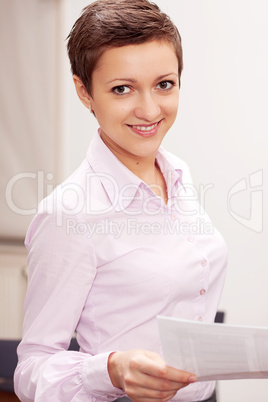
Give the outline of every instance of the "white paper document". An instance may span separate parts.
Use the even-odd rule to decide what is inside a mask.
[[[254,327],[232,326],[224,324],[208,323],[183,320],[173,318],[158,316],[157,318],[159,326],[160,336],[165,360],[167,365],[193,373],[198,377],[198,381],[237,379],[255,379],[268,378],[268,328]]]

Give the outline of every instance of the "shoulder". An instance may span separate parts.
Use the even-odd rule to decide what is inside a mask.
[[[31,222],[27,232],[26,241],[26,246],[32,238],[34,234],[47,232],[51,234],[54,230],[56,236],[60,235],[60,232],[66,231],[66,228],[72,224],[78,225],[92,219],[95,215],[99,216],[101,212],[106,210],[110,205],[107,195],[100,179],[99,175],[94,172],[86,158],[74,173],[61,183],[45,198],[39,204],[36,213]]]

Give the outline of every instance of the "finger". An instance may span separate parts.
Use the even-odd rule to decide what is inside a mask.
[[[197,378],[195,374],[177,369],[169,366],[165,366],[167,367],[167,373],[164,378],[169,380],[172,381],[179,382],[187,384],[196,382],[197,380]]]
[[[131,398],[132,401],[136,401],[134,400],[141,401],[147,400],[153,401],[151,400],[160,401],[167,401],[174,397],[176,395],[177,391],[178,390],[168,391],[164,391],[148,389],[141,387],[135,386],[135,387],[125,390],[127,395]]]
[[[156,377],[151,375],[146,374],[142,372],[137,372],[134,377],[130,377],[129,376],[125,383],[129,383],[131,385],[157,391],[176,392],[180,389],[188,385],[190,383],[184,383],[176,381],[171,381],[160,377]]]
[[[143,373],[140,371],[135,373],[135,375],[130,375],[125,378],[125,391],[133,400],[133,396],[141,398],[147,397],[148,398],[167,400],[171,399],[177,392],[179,390],[188,385],[183,383],[170,381],[164,379],[151,376]]]
[[[148,375],[153,376],[157,378],[163,378],[172,381],[180,383],[188,384],[197,381],[197,377],[192,373],[183,371],[172,367],[166,366],[164,361],[160,357],[160,356],[155,353],[151,352],[147,352],[145,356],[139,356],[140,360],[136,363],[140,365],[140,370],[144,373]]]
[[[131,398],[132,402],[161,402],[159,401],[164,402],[166,402],[173,398],[176,395],[171,396],[166,398],[157,399],[153,398],[140,398],[132,399]]]

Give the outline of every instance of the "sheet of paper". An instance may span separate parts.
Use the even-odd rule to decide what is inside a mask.
[[[167,365],[196,374],[199,381],[236,379],[255,379],[268,378],[268,328],[256,327],[230,326],[231,325],[190,321],[158,316],[158,320],[161,342],[165,360]]]

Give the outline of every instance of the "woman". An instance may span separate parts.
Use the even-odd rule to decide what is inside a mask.
[[[83,104],[95,115],[100,127],[90,145],[86,159],[74,174],[41,203],[39,210],[27,233],[26,243],[29,253],[29,283],[26,297],[23,339],[18,349],[19,361],[15,376],[16,392],[22,401],[77,401],[111,401],[128,396],[133,401],[214,401],[214,382],[199,383],[194,373],[188,373],[166,366],[162,356],[156,320],[157,314],[213,322],[224,282],[226,259],[225,247],[222,239],[196,201],[186,195],[191,181],[186,164],[160,147],[162,140],[174,122],[177,113],[181,72],[183,64],[180,35],[171,20],[154,4],[146,0],[99,0],[85,8],[69,35],[68,48],[76,91]],[[76,330],[80,352],[67,351],[71,337]]]

